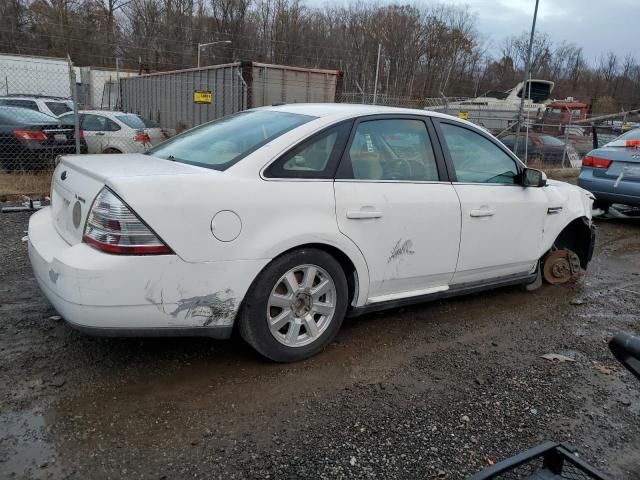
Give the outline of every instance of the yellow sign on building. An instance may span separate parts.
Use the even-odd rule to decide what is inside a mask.
[[[207,91],[195,90],[193,93],[193,99],[194,103],[207,104],[211,104],[212,102],[212,91]]]
[[[457,117],[464,120],[468,120],[468,112],[464,111],[459,111]]]

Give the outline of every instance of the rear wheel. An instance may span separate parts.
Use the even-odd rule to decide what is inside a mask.
[[[307,358],[321,351],[336,335],[342,323],[347,306],[348,289],[345,275],[339,263],[328,253],[315,249],[300,249],[288,253],[272,261],[255,280],[246,297],[239,318],[239,329],[243,338],[263,356],[278,362],[290,362]]]

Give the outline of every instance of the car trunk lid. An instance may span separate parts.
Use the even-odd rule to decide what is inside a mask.
[[[589,155],[593,157],[612,161],[608,168],[600,168],[594,169],[593,175],[597,178],[617,179],[619,178],[628,181],[640,181],[640,149],[636,148],[614,147],[605,147],[592,151]]]
[[[54,172],[51,187],[51,203],[53,220],[58,233],[71,245],[81,243],[86,218],[94,199],[110,179],[126,177],[164,175],[205,174],[215,174],[211,170],[161,159],[142,154],[125,154],[117,156],[104,155],[63,156]]]

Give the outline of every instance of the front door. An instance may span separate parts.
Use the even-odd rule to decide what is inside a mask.
[[[524,187],[519,184],[521,165],[489,137],[463,125],[439,121],[439,131],[443,139],[442,143],[448,163],[455,176],[454,187],[460,199],[462,224],[459,260],[453,280],[453,284],[463,284],[528,273],[534,269],[541,243],[548,205],[547,198],[542,188]]]
[[[460,203],[453,187],[445,178],[444,162],[431,143],[435,133],[428,119],[412,117],[393,118],[365,117],[356,124],[339,168],[335,184],[336,212],[339,229],[360,248],[368,265],[370,280],[368,303],[387,301],[446,290],[452,278],[457,261],[460,229]]]

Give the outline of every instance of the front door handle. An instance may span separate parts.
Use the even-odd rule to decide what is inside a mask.
[[[103,136],[106,134],[103,132],[96,132],[95,135],[98,136]]]
[[[347,210],[346,216],[350,219],[370,219],[381,218],[384,214],[380,211],[364,209],[358,210]]]
[[[472,217],[489,217],[494,215],[495,214],[495,210],[485,209],[473,209],[475,210],[471,210],[470,215]]]

